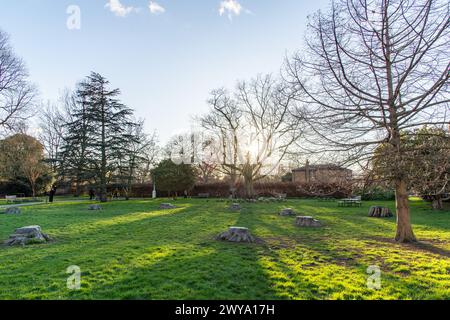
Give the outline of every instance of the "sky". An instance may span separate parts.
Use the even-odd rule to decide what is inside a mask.
[[[16,54],[24,59],[30,74],[30,80],[38,87],[42,101],[56,101],[64,90],[74,88],[75,84],[93,71],[100,73],[110,81],[112,87],[122,89],[121,101],[137,111],[135,116],[146,119],[146,130],[150,133],[156,130],[162,142],[167,141],[171,135],[192,129],[192,116],[208,112],[207,99],[211,90],[222,87],[233,89],[237,80],[246,80],[261,74],[278,72],[285,56],[301,49],[308,15],[327,7],[329,0],[120,0],[0,0],[0,28],[9,34]]]

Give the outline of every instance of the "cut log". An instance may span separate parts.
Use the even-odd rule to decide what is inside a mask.
[[[289,208],[287,208],[283,209],[280,213],[280,216],[295,216],[297,215],[293,209]]]
[[[383,207],[379,206],[372,206],[369,210],[369,217],[385,218],[386,217],[393,217],[393,215],[390,209],[388,208]]]
[[[230,205],[229,209],[232,211],[237,211],[241,210],[241,205],[238,203],[234,203]]]
[[[40,243],[44,243],[50,241],[50,237],[46,234],[42,233],[40,226],[29,226],[16,229],[14,234],[10,235],[9,239],[7,239],[4,243],[9,246],[22,245],[22,246],[32,244]]]
[[[296,226],[301,227],[321,227],[322,225],[320,221],[313,218],[314,217],[306,216],[298,216],[296,219],[295,224]]]
[[[250,232],[248,228],[240,227],[230,227],[229,230],[220,234],[216,237],[216,240],[226,241],[233,242],[240,242],[251,243],[255,242],[255,241],[254,237],[250,234]]]
[[[163,203],[160,205],[160,209],[174,209],[177,207],[169,203]]]

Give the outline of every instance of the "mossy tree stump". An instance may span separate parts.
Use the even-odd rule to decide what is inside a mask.
[[[175,209],[176,207],[175,205],[168,203],[163,203],[160,205],[160,209]]]
[[[51,240],[47,234],[42,233],[40,226],[34,225],[36,226],[29,226],[16,229],[14,234],[10,235],[9,239],[4,242],[5,245],[10,246],[22,245],[23,246],[31,244],[45,243]]]
[[[313,217],[307,216],[298,216],[296,219],[295,224],[296,226],[301,227],[313,227],[311,228],[317,227],[321,227],[322,225],[322,223],[318,220],[314,219]]]
[[[242,209],[240,204],[238,203],[234,203],[230,205],[229,210],[234,211],[240,211]]]
[[[229,230],[220,234],[216,237],[216,240],[234,242],[241,243],[239,242],[251,243],[255,242],[255,238],[251,235],[249,230],[248,228],[240,227],[230,227]]]
[[[382,207],[378,206],[372,206],[369,210],[369,217],[385,218],[392,217],[393,217],[393,214],[389,208]]]
[[[282,210],[279,215],[282,216],[295,216],[297,215],[293,209],[289,208],[286,208]]]

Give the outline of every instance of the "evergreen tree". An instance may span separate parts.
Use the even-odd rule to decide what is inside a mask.
[[[107,185],[113,178],[122,158],[128,151],[128,145],[135,140],[135,136],[130,133],[130,128],[137,125],[130,120],[133,111],[119,101],[120,89],[109,89],[109,81],[98,73],[93,72],[84,81],[80,83],[74,95],[71,116],[72,120],[67,125],[67,134],[61,158],[63,172],[75,178],[77,186],[77,194],[80,194],[82,182],[91,181],[96,183],[98,187],[99,198],[103,202],[107,201]]]
[[[87,118],[87,105],[82,83],[80,83],[74,94],[69,97],[66,102],[69,115],[69,118],[66,124],[66,134],[64,137],[64,142],[61,153],[58,157],[59,159],[59,173],[61,177],[70,179],[75,182],[76,188],[76,196],[80,196],[82,184],[86,181],[93,177],[92,170],[89,170],[88,158],[90,158],[89,136],[92,129]]]
[[[91,148],[92,156],[89,160],[98,180],[100,201],[107,202],[107,185],[117,165],[117,154],[126,151],[126,147],[131,137],[127,133],[128,128],[133,125],[130,117],[133,113],[131,109],[122,104],[117,97],[121,94],[119,89],[109,89],[109,81],[98,73],[93,72],[81,86],[81,95],[86,98],[86,120],[88,124],[89,132],[89,140],[88,145]]]

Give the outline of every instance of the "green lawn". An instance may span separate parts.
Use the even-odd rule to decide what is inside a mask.
[[[291,200],[286,203],[243,204],[244,210],[238,214],[227,211],[227,203],[214,200],[176,200],[177,210],[159,211],[160,200],[132,200],[105,204],[103,212],[87,211],[88,202],[66,202],[22,208],[21,216],[0,215],[0,239],[5,239],[18,227],[37,224],[54,238],[54,242],[43,245],[10,248],[2,246],[0,250],[0,299],[450,299],[450,211],[434,212],[422,201],[412,201],[412,217],[415,233],[422,242],[418,245],[402,245],[394,243],[395,219],[376,219],[367,217],[368,208],[375,202],[366,202],[362,208],[339,208],[335,203],[310,200]],[[263,242],[256,244],[234,244],[215,241],[214,237],[231,226],[246,226]],[[293,226],[294,218],[277,216],[278,210],[290,206],[303,215],[312,215],[325,223],[325,227],[317,229],[300,229]],[[82,271],[82,287],[80,291],[72,291],[66,288],[66,268],[72,265],[78,265]],[[367,267],[371,265],[377,265],[382,269],[380,291],[366,288]],[[394,202],[376,202],[393,208]]]

